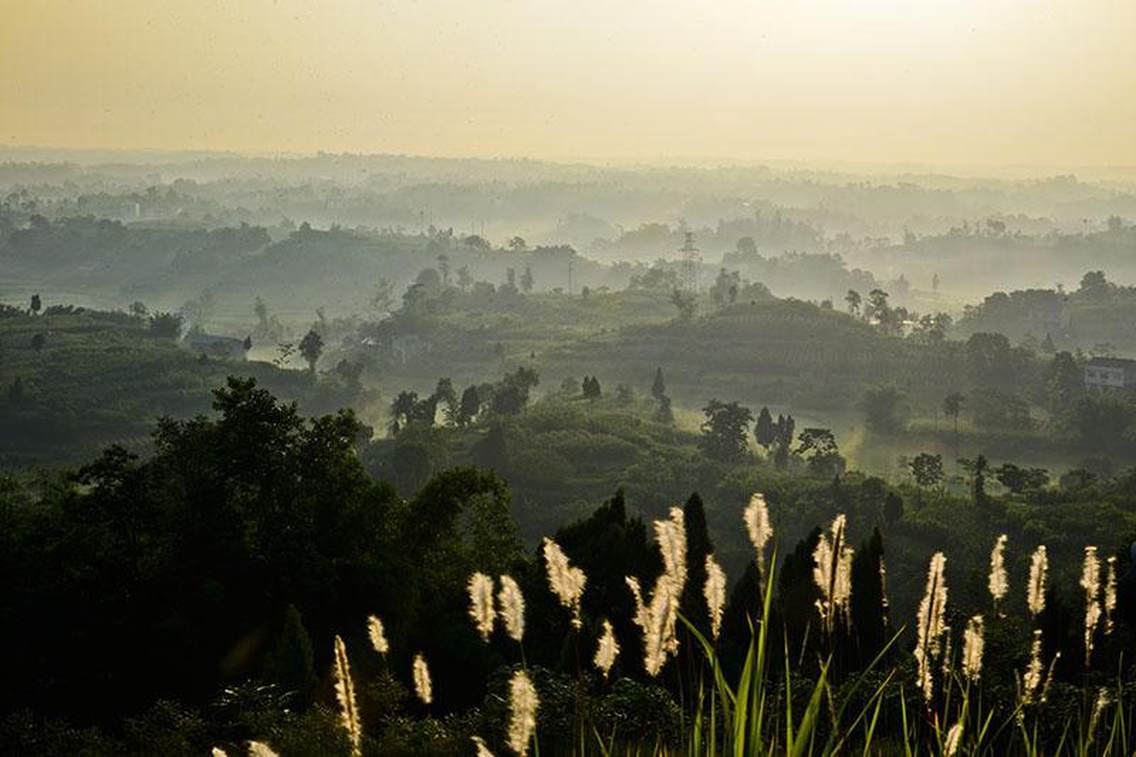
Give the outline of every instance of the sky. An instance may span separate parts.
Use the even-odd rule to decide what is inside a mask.
[[[692,158],[986,165],[1136,165],[1136,0],[398,0],[34,0],[0,0],[0,144],[98,149],[222,150],[263,154],[341,152],[559,159],[629,159]]]

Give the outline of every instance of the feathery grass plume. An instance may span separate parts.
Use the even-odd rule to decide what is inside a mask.
[[[1093,649],[1093,638],[1102,613],[1098,597],[1100,593],[1100,563],[1095,546],[1085,546],[1084,551],[1084,559],[1080,584],[1085,593],[1084,643],[1085,653],[1085,667],[1089,666]]]
[[[704,594],[708,607],[713,639],[718,640],[726,598],[727,579],[724,572],[720,565],[716,562],[712,554],[707,554],[705,561],[706,579],[704,587]]]
[[[983,662],[984,644],[984,618],[980,615],[975,615],[968,620],[964,633],[963,646],[962,669],[965,676],[970,682],[977,682],[980,677]]]
[[[996,611],[1000,601],[1005,597],[1008,591],[1008,582],[1007,573],[1004,563],[1004,552],[1008,537],[1003,533],[997,539],[990,555],[990,571],[988,579],[988,588],[993,600]]]
[[[279,757],[275,751],[265,743],[257,741],[250,741],[248,744],[248,757]]]
[[[1057,651],[1051,660],[1047,670],[1039,702],[1044,703],[1047,701],[1050,688],[1054,678],[1054,671],[1057,663],[1061,656],[1061,652]]]
[[[673,507],[669,511],[669,519],[653,522],[656,537],[664,562],[664,577],[673,584],[675,595],[680,597],[685,586],[687,573],[686,554],[687,550],[683,512],[681,508]]]
[[[334,639],[334,645],[335,665],[334,670],[335,688],[340,708],[340,718],[342,726],[347,733],[350,742],[353,757],[357,757],[361,754],[360,747],[362,735],[362,729],[355,692],[345,645],[341,637],[337,634]]]
[[[522,641],[524,633],[524,613],[525,607],[523,594],[517,582],[511,577],[507,575],[500,575],[501,588],[497,596],[499,608],[499,613],[508,635],[517,642]]]
[[[522,669],[514,673],[510,683],[510,718],[508,732],[508,744],[517,755],[524,755],[536,729],[536,717],[539,701],[535,687]]]
[[[940,655],[942,648],[942,637],[946,629],[945,619],[946,615],[947,591],[944,574],[946,558],[942,552],[936,552],[930,561],[925,592],[919,606],[917,617],[917,642],[914,653],[918,666],[918,674],[919,684],[927,701],[932,698],[934,685],[931,664],[934,658]]]
[[[654,522],[654,528],[664,563],[664,573],[657,579],[652,591],[649,605],[644,603],[641,587],[637,579],[629,576],[625,580],[634,597],[636,605],[635,623],[644,631],[644,662],[646,671],[652,676],[657,675],[665,663],[667,654],[677,654],[678,640],[676,630],[680,600],[687,579],[685,530],[682,510],[676,507],[669,510],[669,519]]]
[[[1047,552],[1045,545],[1039,545],[1032,556],[1027,591],[1027,606],[1031,617],[1035,617],[1045,609],[1045,597],[1048,566]]]
[[[751,497],[748,505],[743,514],[743,518],[750,540],[755,548],[756,556],[756,562],[760,571],[764,572],[764,548],[772,537],[773,531],[769,515],[768,506],[762,493],[754,493]]]
[[[1085,734],[1088,744],[1091,744],[1094,740],[1100,717],[1105,707],[1111,704],[1111,697],[1108,689],[1102,686],[1099,691],[1092,710],[1088,726]]]
[[[218,747],[213,747],[211,751],[211,757],[227,757],[227,753],[222,749]]]
[[[412,670],[416,696],[425,704],[431,704],[432,700],[432,683],[428,667],[423,655],[418,652],[414,657]]]
[[[605,619],[602,624],[603,632],[599,639],[594,659],[594,664],[603,674],[606,679],[619,653],[620,649],[615,637],[611,623]]]
[[[1042,633],[1041,629],[1034,629],[1032,638],[1030,660],[1022,679],[1022,689],[1025,702],[1030,702],[1041,683],[1042,677],[1041,649],[1042,641]]]
[[[636,612],[633,618],[635,624],[645,631],[649,623],[649,610],[644,602],[640,583],[637,578],[629,576],[624,578],[633,596],[636,607]]]
[[[813,571],[814,581],[820,590],[821,598],[817,600],[816,605],[822,620],[825,632],[831,634],[834,628],[836,616],[841,611],[847,612],[851,593],[851,570],[852,550],[845,546],[846,518],[844,514],[838,514],[830,526],[831,540],[823,531],[813,553],[814,564]]]
[[[944,741],[943,753],[943,757],[954,757],[958,750],[961,740],[963,727],[961,721],[954,724],[949,730]]]
[[[488,748],[484,741],[481,737],[475,735],[471,737],[476,749],[476,757],[494,757],[493,753]]]
[[[543,541],[543,555],[545,559],[550,588],[563,606],[570,609],[573,613],[572,624],[577,630],[582,627],[580,603],[586,583],[586,577],[581,569],[571,566],[567,557],[556,542],[546,537]]]
[[[385,635],[383,624],[377,616],[373,615],[368,617],[368,635],[373,648],[377,653],[385,655],[389,652],[389,643]]]
[[[483,640],[487,643],[492,632],[495,618],[495,613],[493,601],[493,580],[487,575],[480,572],[474,572],[468,582],[468,589],[470,600],[469,614]]]
[[[835,607],[843,612],[846,623],[850,623],[851,619],[850,613],[851,609],[850,600],[852,593],[852,566],[854,554],[853,548],[845,546],[842,550],[837,563],[833,587],[833,603]]]
[[[1108,558],[1107,563],[1107,575],[1103,601],[1106,620],[1105,633],[1109,634],[1113,631],[1114,625],[1113,615],[1117,605],[1117,577],[1116,572],[1117,558],[1114,556]]]

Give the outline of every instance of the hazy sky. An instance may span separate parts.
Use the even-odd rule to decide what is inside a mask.
[[[492,156],[656,158],[672,156],[939,163],[1136,164],[1136,0],[449,0],[101,0],[0,0],[0,144],[117,148],[212,149],[264,152],[350,151]]]

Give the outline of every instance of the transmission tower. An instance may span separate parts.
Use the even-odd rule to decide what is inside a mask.
[[[681,254],[680,285],[683,290],[694,294],[698,292],[699,283],[698,278],[702,261],[702,257],[698,248],[694,246],[694,232],[686,231],[684,245],[678,250]]]

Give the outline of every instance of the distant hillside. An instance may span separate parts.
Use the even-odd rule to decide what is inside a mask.
[[[37,316],[9,309],[0,310],[0,467],[80,460],[115,442],[132,449],[146,448],[155,419],[160,416],[189,417],[210,411],[213,389],[223,385],[227,375],[251,376],[286,399],[297,400],[309,412],[325,412],[349,401],[350,395],[333,384],[318,384],[307,372],[281,370],[269,364],[207,358],[189,352],[169,338],[153,334],[146,320],[121,313],[54,307]]]

